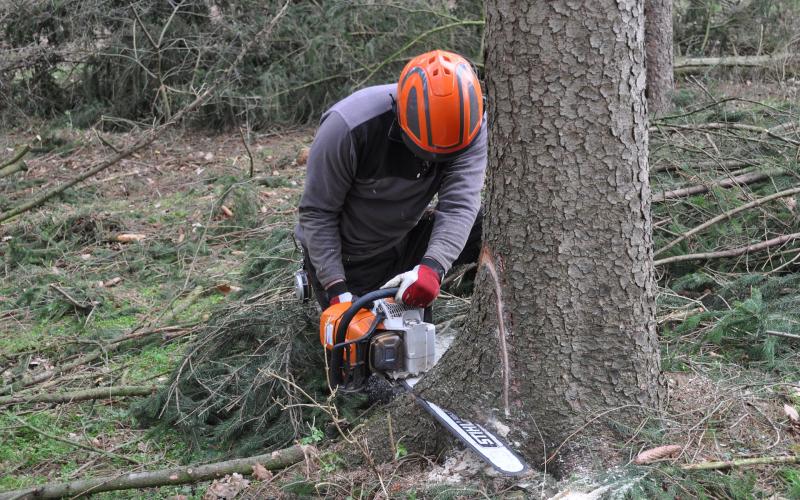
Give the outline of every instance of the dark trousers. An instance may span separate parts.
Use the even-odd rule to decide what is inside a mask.
[[[355,295],[363,295],[368,292],[378,289],[390,279],[403,272],[410,270],[419,263],[424,256],[433,229],[435,215],[433,211],[425,213],[419,222],[406,236],[402,241],[395,246],[379,254],[364,260],[354,261],[344,259],[343,264],[349,291]],[[461,253],[453,263],[453,266],[477,262],[481,246],[483,211],[480,210]],[[304,248],[304,266],[318,302],[323,310],[329,306],[329,298],[316,276],[316,272],[308,256],[308,250]]]

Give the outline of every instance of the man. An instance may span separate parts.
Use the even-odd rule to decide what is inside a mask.
[[[438,295],[442,278],[453,265],[477,260],[480,243],[480,194],[486,166],[487,146],[482,94],[479,82],[469,62],[455,53],[437,50],[413,58],[403,70],[398,83],[361,89],[333,106],[323,116],[309,154],[305,189],[299,205],[299,223],[294,231],[305,251],[304,265],[317,299],[323,309],[333,304],[352,301],[354,296],[382,287],[400,287],[395,300],[414,307],[428,307]],[[434,210],[427,210],[435,195],[439,198]]]

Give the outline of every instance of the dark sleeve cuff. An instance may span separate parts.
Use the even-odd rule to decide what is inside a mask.
[[[326,289],[326,292],[329,298],[348,292],[348,288],[345,281],[340,281],[333,284]]]
[[[430,257],[423,257],[420,263],[427,266],[431,268],[436,272],[439,277],[439,281],[441,282],[444,276],[445,272],[444,267],[440,264],[434,259]]]

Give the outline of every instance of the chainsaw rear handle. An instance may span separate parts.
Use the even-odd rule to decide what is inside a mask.
[[[341,369],[343,358],[343,345],[339,345],[345,343],[347,330],[352,319],[360,309],[376,300],[383,299],[395,296],[399,290],[398,287],[381,289],[368,293],[363,296],[358,298],[342,316],[335,334],[334,345],[332,346],[329,367],[329,372],[331,385],[335,387],[343,383]]]

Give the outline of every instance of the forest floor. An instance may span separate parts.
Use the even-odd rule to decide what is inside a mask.
[[[207,459],[177,428],[152,430],[128,410],[142,395],[56,403],[3,401],[11,395],[22,398],[96,388],[158,388],[164,386],[213,314],[233,302],[260,294],[242,283],[253,261],[263,257],[263,243],[274,231],[291,229],[303,183],[305,158],[314,130],[303,128],[249,136],[249,154],[239,133],[205,135],[197,132],[162,136],[151,146],[37,208],[0,225],[3,278],[0,288],[0,492],[47,482],[165,468]],[[659,271],[658,317],[669,400],[664,414],[622,432],[618,447],[630,460],[591,482],[543,483],[534,479],[499,479],[463,450],[444,457],[410,456],[398,446],[395,461],[373,468],[349,468],[337,455],[323,453],[247,487],[236,477],[241,497],[326,495],[367,499],[386,492],[397,498],[537,497],[580,492],[621,498],[766,497],[800,498],[800,467],[779,465],[685,472],[680,465],[707,461],[800,454],[800,426],[790,411],[800,407],[800,364],[793,329],[783,328],[791,337],[768,337],[765,326],[800,293],[792,280],[800,275],[794,248],[782,247],[757,261],[727,260],[722,268],[703,261]],[[687,159],[707,158],[720,163],[747,154],[748,163],[782,167],[791,174],[776,174],[743,197],[712,187],[708,193],[654,208],[656,247],[710,217],[758,194],[796,184],[797,147],[733,135],[722,136],[702,128],[668,133],[655,129],[652,144],[652,166],[680,164],[653,174],[654,192],[698,184],[731,172],[699,173],[684,166]],[[17,144],[32,144],[27,171],[0,181],[1,211],[73,177],[114,152],[94,132],[48,122],[0,135],[0,158],[7,158]],[[687,87],[676,98],[681,109],[698,109],[714,95],[707,112],[690,114],[694,126],[740,115],[735,122],[771,127],[797,117],[797,87],[721,84],[708,88]],[[763,209],[752,219],[730,221],[711,232],[706,243],[678,244],[670,255],[710,250],[739,241],[759,241],[797,227],[791,198],[777,209]],[[209,483],[97,494],[99,498],[218,498]],[[681,451],[654,464],[636,467],[632,462],[643,449],[678,444]],[[317,421],[305,421],[294,439],[324,449],[327,439]],[[103,133],[103,138],[121,148],[132,141],[133,133]],[[746,294],[732,285],[747,277]],[[291,282],[277,292],[289,301]],[[257,182],[249,181],[251,154]],[[782,289],[773,303],[768,287]],[[773,279],[760,290],[757,279]]]

